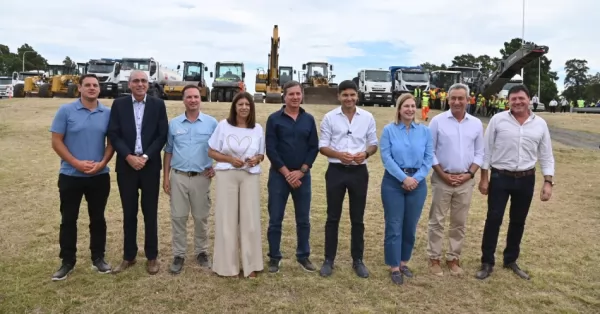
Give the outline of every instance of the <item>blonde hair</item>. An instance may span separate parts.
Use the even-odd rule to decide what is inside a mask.
[[[394,122],[397,126],[401,121],[400,116],[400,110],[402,106],[407,100],[411,99],[416,102],[415,98],[412,94],[408,93],[404,93],[399,97],[398,98],[396,102],[396,113],[394,118]],[[419,123],[416,118],[416,114],[414,118],[413,117],[413,122],[415,123]]]

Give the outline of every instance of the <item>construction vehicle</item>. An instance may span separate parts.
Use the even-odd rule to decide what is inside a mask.
[[[254,99],[255,103],[262,103],[266,95],[267,84],[268,80],[268,73],[262,67],[258,67],[257,70],[255,81],[255,88]]]
[[[236,94],[240,92],[246,91],[244,66],[244,62],[232,61],[222,61],[220,62],[216,62],[215,67],[214,79],[211,92],[211,102],[231,102]],[[213,78],[213,72],[210,72],[210,77]]]
[[[9,92],[13,87],[13,77],[9,76],[0,76],[0,99],[1,99],[5,97],[10,97]]]
[[[498,94],[506,84],[510,82],[513,77],[520,72],[523,67],[532,61],[539,58],[548,53],[549,49],[547,46],[534,45],[530,44],[525,44],[519,49],[507,58],[497,62],[498,67],[488,76],[482,74],[479,76],[474,84],[474,91],[477,95],[480,94],[487,99],[492,95]]]
[[[31,70],[33,71],[17,72],[13,72],[13,97],[20,98],[36,95],[39,87],[47,76],[46,72],[42,70]]]
[[[202,101],[209,101],[210,90],[206,84],[204,77],[205,72],[208,71],[208,67],[202,62],[196,61],[183,61],[182,81],[167,81],[163,91],[169,100],[183,100],[183,90],[185,86],[190,84],[197,85],[201,90],[200,96]],[[177,66],[178,72],[181,68],[181,64]]]
[[[279,82],[279,56],[280,38],[278,32],[278,26],[274,25],[273,29],[273,33],[271,39],[271,48],[268,57],[269,60],[267,74],[268,72],[268,79],[266,87],[265,95],[265,103],[282,103],[282,88]]]
[[[502,98],[507,99],[508,95],[508,91],[514,86],[523,84],[523,80],[521,76],[517,74],[513,76],[510,81],[503,86],[501,91],[497,94],[497,97],[501,97]]]
[[[361,69],[353,80],[353,81],[357,86],[359,91],[358,94],[358,105],[372,105],[377,104],[380,106],[389,106],[393,104],[392,91],[392,83],[390,71],[381,69]]]
[[[87,65],[86,63],[77,63],[77,67],[61,65],[48,65],[48,78],[39,87],[38,96],[44,98],[60,97],[77,98],[80,96],[79,89],[79,79],[81,74],[85,74]]]
[[[393,100],[394,104],[399,96],[405,93],[413,93],[418,86],[423,91],[428,91],[429,87],[430,76],[429,72],[424,69],[420,66],[391,66],[389,69],[392,79],[392,86]]]
[[[303,76],[304,78],[301,82],[303,93],[303,103],[312,104],[338,104],[338,89],[337,91],[338,84],[331,82],[335,76],[329,72],[333,70],[333,66],[325,62],[308,62],[302,65],[302,69],[305,71]]]
[[[91,74],[95,74],[98,78],[100,86],[100,98],[117,98],[119,95],[118,85],[119,87],[119,77],[121,66],[120,64],[121,60],[117,59],[102,58],[100,59],[92,59],[88,61],[87,73]]]
[[[483,74],[480,68],[476,67],[460,66],[452,66],[447,68],[448,71],[457,71],[461,72],[461,78],[460,82],[468,86],[472,91],[479,77]]]
[[[279,66],[279,85],[283,88],[284,85],[288,82],[293,80],[293,76],[297,71],[291,66]]]
[[[131,93],[128,82],[132,71],[137,70],[145,72],[148,77],[149,85],[147,93],[158,98],[167,99],[167,97],[164,91],[164,86],[168,84],[169,81],[181,81],[182,77],[176,72],[164,66],[153,58],[149,58],[122,58],[119,79],[118,92],[119,96],[132,94]]]

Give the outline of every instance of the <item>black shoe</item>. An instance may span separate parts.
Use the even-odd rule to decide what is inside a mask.
[[[369,277],[369,273],[368,270],[364,264],[362,260],[358,259],[360,260],[355,260],[353,263],[353,268],[358,276],[362,278],[367,278]]]
[[[482,280],[490,276],[493,271],[493,266],[490,264],[483,263],[481,266],[480,270],[477,272],[475,277],[478,279]]]
[[[93,262],[92,268],[96,271],[103,274],[111,273],[112,269],[110,265],[109,264],[105,262],[104,258],[99,258],[94,261]]]
[[[210,260],[209,256],[206,252],[202,252],[197,255],[196,259],[200,266],[206,268],[210,269],[212,267],[212,263]]]
[[[325,260],[320,270],[320,275],[323,277],[328,277],[332,275],[333,269],[333,261],[327,260]]]
[[[62,264],[60,268],[54,273],[52,277],[52,281],[58,281],[66,279],[71,272],[73,271],[74,267],[74,265],[68,264]]]
[[[530,276],[522,270],[519,267],[515,262],[512,263],[506,264],[505,263],[504,268],[510,269],[521,278],[526,280],[530,280]]]
[[[394,271],[390,273],[390,275],[391,279],[394,284],[401,285],[403,284],[403,276],[402,272],[398,271]]]
[[[178,274],[182,271],[184,263],[185,258],[178,256],[176,256],[173,261],[173,262],[170,267],[170,272],[174,274]]]
[[[401,266],[400,268],[400,272],[405,276],[409,278],[412,278],[413,276],[413,274],[407,266]]]
[[[304,259],[299,259],[298,262],[305,271],[311,272],[315,272],[317,269],[308,258],[302,258]]]
[[[280,268],[281,262],[281,261],[276,259],[272,259],[269,261],[269,265],[268,269],[270,273],[278,273]]]

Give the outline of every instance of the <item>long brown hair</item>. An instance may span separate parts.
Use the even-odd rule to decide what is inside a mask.
[[[253,96],[247,92],[240,92],[234,96],[227,121],[231,126],[237,126],[237,110],[236,105],[239,100],[245,99],[249,102],[250,106],[250,112],[247,118],[246,123],[247,128],[252,129],[255,127],[256,121],[255,104],[253,100]]]
[[[394,120],[394,122],[397,126],[401,121],[400,114],[400,110],[402,106],[407,100],[411,99],[416,101],[414,96],[412,94],[408,93],[404,93],[397,99],[396,104],[396,112]],[[413,117],[413,122],[417,123],[416,122],[416,114],[414,118]]]

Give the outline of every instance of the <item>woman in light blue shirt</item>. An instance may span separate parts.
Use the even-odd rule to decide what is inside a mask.
[[[385,171],[381,185],[381,196],[384,209],[385,231],[384,249],[385,263],[390,266],[391,280],[396,284],[403,284],[403,276],[412,277],[412,273],[406,265],[410,259],[414,245],[417,225],[422,212],[427,193],[427,184],[425,179],[432,167],[433,157],[432,137],[428,127],[415,122],[415,115],[417,110],[414,97],[409,94],[405,94],[398,98],[396,105],[397,110],[394,122],[385,126],[381,138],[380,151]]]

